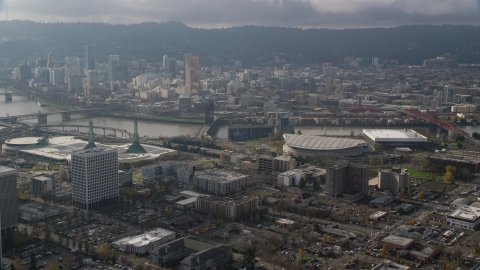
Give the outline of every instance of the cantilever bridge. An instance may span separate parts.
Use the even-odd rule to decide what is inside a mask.
[[[437,117],[437,115],[424,113],[413,109],[404,109],[403,112],[404,113],[410,116],[418,118],[430,123],[434,124],[438,126],[455,134],[458,134],[463,136],[466,138],[471,138],[471,135],[467,132],[463,130],[454,123],[450,121],[444,120]]]

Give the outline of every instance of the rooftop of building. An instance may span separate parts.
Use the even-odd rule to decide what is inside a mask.
[[[16,173],[17,171],[16,169],[10,168],[11,167],[0,166],[0,174],[5,174]]]
[[[448,214],[448,218],[460,219],[473,222],[479,219],[480,219],[480,208],[473,207],[471,206],[466,206],[466,205],[454,210]]]
[[[71,153],[82,149],[86,146],[88,142],[71,136],[60,136],[58,137],[53,137],[49,138],[49,143],[48,145],[25,149],[20,149],[18,150],[29,154],[51,158],[57,160],[63,160],[68,161],[71,157]],[[97,148],[116,149],[118,152],[118,158],[121,163],[127,162],[131,163],[143,160],[155,159],[162,155],[176,152],[175,150],[149,145],[142,145],[147,152],[143,154],[131,153],[125,153],[130,146],[130,143],[121,145],[111,145],[96,143]]]
[[[23,204],[18,207],[18,211],[19,219],[21,219],[29,222],[41,220],[67,213],[65,212],[67,211],[63,208],[56,207],[41,203],[34,201],[32,201],[27,203]]]
[[[43,181],[41,182],[50,181],[52,180],[52,178],[41,175],[40,176],[36,176],[32,177],[34,179],[38,181]]]
[[[123,238],[112,243],[119,246],[124,245],[132,245],[137,247],[141,247],[147,245],[152,242],[163,239],[164,238],[171,235],[175,235],[175,232],[161,228],[156,228],[154,229],[146,232],[142,234],[136,236]]]
[[[477,202],[473,202],[470,206],[473,207],[480,208],[480,201],[475,201]]]
[[[288,161],[292,160],[293,158],[291,156],[281,155],[282,156],[278,156],[274,158],[275,160]]]
[[[185,196],[197,197],[208,196],[206,197],[210,196],[210,195],[198,193],[193,191],[188,190],[184,190],[184,191],[179,192],[179,194]]]
[[[284,134],[285,144],[291,147],[296,148],[312,150],[335,150],[366,146],[367,146],[366,142],[362,140],[346,138],[336,137],[316,136],[304,135],[288,134]]]
[[[372,270],[409,270],[410,268],[409,266],[405,266],[400,264],[397,264],[389,260],[386,260],[384,259],[377,265],[372,268]]]
[[[480,152],[468,151],[453,151],[447,150],[449,151],[444,151],[435,153],[429,156],[427,156],[427,158],[440,160],[447,161],[463,163],[468,163],[474,165],[479,164],[480,162]]]
[[[369,202],[372,203],[383,203],[388,202],[394,198],[390,195],[384,195],[379,197],[378,197],[371,201]]]
[[[195,175],[196,178],[199,179],[211,180],[221,182],[226,182],[235,181],[249,176],[245,175],[239,173],[214,169],[209,169],[204,172],[196,174]]]
[[[43,137],[19,137],[21,138],[16,138],[10,139],[5,141],[6,144],[13,146],[20,146],[35,145],[40,142],[42,141]]]
[[[227,197],[223,198],[211,196],[212,197],[204,197],[198,198],[205,201],[207,201],[214,202],[226,205],[233,206],[239,204],[243,204],[241,203],[247,202],[254,199],[258,199],[258,197],[256,196],[251,196],[245,195],[247,196],[243,196],[236,198],[229,198]]]
[[[406,246],[412,243],[413,243],[414,240],[412,239],[394,235],[388,235],[379,241],[386,242],[402,246]]]
[[[375,142],[401,141],[406,142],[427,142],[428,138],[411,129],[364,129],[363,134]]]
[[[191,197],[184,199],[176,202],[176,204],[183,205],[187,205],[193,203],[195,203],[197,201],[198,197]]]
[[[455,199],[452,203],[453,204],[462,204],[467,205],[471,203],[473,201],[469,198],[459,198]]]

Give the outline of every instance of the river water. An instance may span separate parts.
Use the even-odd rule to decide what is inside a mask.
[[[156,137],[161,136],[177,136],[187,134],[195,135],[201,127],[200,125],[182,124],[171,123],[153,122],[142,120],[138,120],[139,135],[142,136]],[[37,106],[37,101],[29,100],[25,97],[14,96],[12,102],[5,102],[4,96],[0,96],[0,117],[29,114],[33,113],[62,111],[63,109],[51,105],[43,107]],[[133,120],[116,118],[105,117],[85,118],[85,115],[79,114],[72,114],[71,117],[72,121],[67,122],[72,124],[87,125],[90,120],[92,120],[94,126],[113,127],[120,129],[124,129],[133,132]],[[61,114],[57,114],[48,116],[48,124],[57,124],[62,123],[62,119]],[[33,119],[26,121],[36,123],[38,119]],[[103,133],[103,130],[97,130],[96,128],[95,133]],[[84,132],[88,131],[85,129],[80,129],[80,131]]]
[[[140,136],[158,137],[159,136],[176,136],[189,134],[193,137],[201,127],[200,125],[170,123],[154,122],[152,121],[138,120],[139,132]],[[0,117],[16,115],[21,115],[33,113],[62,111],[63,109],[51,105],[43,107],[37,106],[37,101],[29,100],[25,97],[20,97],[14,96],[12,102],[5,102],[4,97],[0,95]],[[300,130],[305,135],[345,136],[361,136],[363,128],[390,129],[398,129],[398,127],[376,126],[371,127],[329,126],[299,126],[295,128],[296,132]],[[133,120],[107,117],[97,117],[90,119],[81,114],[71,114],[72,121],[67,122],[73,124],[88,125],[88,121],[92,120],[94,126],[113,127],[133,132]],[[56,114],[48,116],[48,124],[57,124],[62,123],[61,114]],[[429,128],[423,127],[413,127],[411,128],[426,136],[438,136],[438,134],[430,134]],[[227,135],[227,127],[225,126],[218,129],[217,137],[221,139],[226,139]],[[466,126],[462,128],[471,134],[476,131],[480,133],[480,126]],[[96,129],[95,133],[103,134],[103,130]],[[27,120],[28,122],[36,123],[38,119]],[[87,129],[80,129],[83,133]]]

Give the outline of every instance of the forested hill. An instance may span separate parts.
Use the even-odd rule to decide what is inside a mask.
[[[273,55],[279,55],[287,62],[340,62],[345,56],[360,57],[369,57],[376,56],[398,60],[400,63],[419,64],[425,59],[439,55],[449,53],[456,55],[460,62],[475,63],[480,62],[480,26],[446,25],[438,26],[426,25],[404,26],[392,28],[350,29],[339,30],[323,29],[306,29],[256,26],[249,26],[215,29],[206,29],[192,28],[178,22],[156,23],[147,23],[128,25],[115,25],[99,23],[40,23],[28,21],[0,21],[0,40],[5,39],[9,40],[0,44],[0,57],[6,57],[15,60],[31,57],[33,53],[43,56],[50,51],[59,56],[72,55],[82,56],[84,44],[96,44],[99,57],[116,54],[128,60],[141,58],[151,61],[160,61],[164,54],[179,58],[187,51],[201,56],[202,65],[221,64],[234,60],[242,60],[244,66],[265,65],[273,61]]]

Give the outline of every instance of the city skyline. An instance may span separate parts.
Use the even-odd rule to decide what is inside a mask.
[[[40,2],[31,0],[0,0],[0,20],[14,19],[47,22],[100,22],[116,24],[127,24],[153,21],[157,22],[178,21],[192,27],[216,28],[249,25],[282,26],[287,27],[314,28],[355,28],[388,27],[416,24],[459,24],[480,25],[480,0],[426,0],[422,1],[400,0],[335,0],[247,0],[249,2],[217,0],[200,1],[188,0],[181,5],[171,0],[165,0],[160,3],[156,0],[147,0],[140,3],[132,0],[113,1],[109,0],[100,2],[91,0],[85,1],[75,0],[66,5],[58,0],[49,0]],[[104,12],[106,6],[109,10],[108,14]]]

